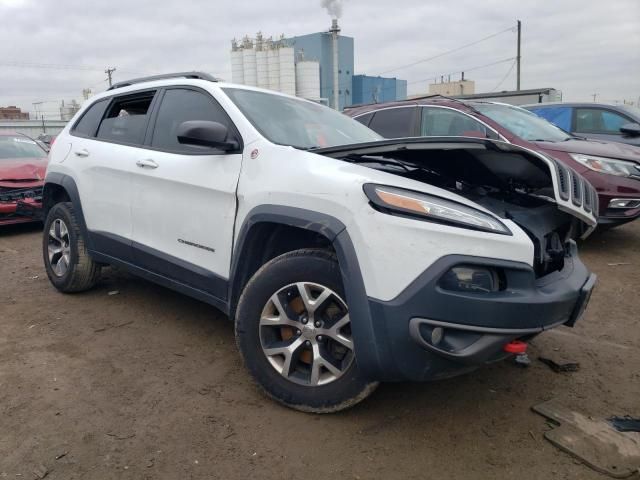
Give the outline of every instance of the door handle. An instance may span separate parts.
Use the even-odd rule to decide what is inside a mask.
[[[89,156],[89,152],[85,149],[81,149],[74,152],[76,156],[81,157],[87,157]]]
[[[148,168],[153,169],[158,168],[159,165],[154,161],[151,159],[145,159],[143,160],[138,160],[136,163],[137,166],[141,168]]]

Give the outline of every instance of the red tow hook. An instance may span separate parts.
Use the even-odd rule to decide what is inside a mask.
[[[528,344],[522,341],[518,340],[514,340],[504,345],[503,349],[506,352],[514,354],[525,354],[527,349]]]
[[[531,362],[526,352],[528,344],[522,341],[515,340],[504,345],[503,350],[508,353],[515,354],[515,364],[521,367],[528,367]]]

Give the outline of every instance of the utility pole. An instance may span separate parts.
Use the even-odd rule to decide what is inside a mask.
[[[596,101],[597,93],[593,93],[595,94],[592,94],[593,100],[594,103]]]
[[[108,78],[109,87],[113,86],[112,85],[112,73],[116,71],[116,67],[106,68],[105,73],[107,74]]]
[[[517,86],[516,90],[520,92],[521,86],[521,21],[517,19]]]

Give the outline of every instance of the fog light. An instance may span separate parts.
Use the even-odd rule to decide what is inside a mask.
[[[612,199],[609,203],[608,208],[627,209],[640,207],[640,199]]]
[[[444,274],[439,283],[440,287],[446,290],[466,292],[494,292],[500,290],[500,279],[497,271],[492,269],[472,266],[457,266],[452,268]]]

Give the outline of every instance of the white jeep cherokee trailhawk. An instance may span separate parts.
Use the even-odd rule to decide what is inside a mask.
[[[215,306],[234,320],[238,347],[249,371],[270,397],[299,410],[330,413],[350,406],[365,398],[380,381],[426,380],[451,376],[518,352],[527,340],[550,327],[573,324],[583,312],[596,279],[578,258],[574,238],[587,236],[596,224],[597,193],[576,173],[535,152],[498,141],[475,138],[412,138],[385,140],[356,121],[316,103],[260,89],[221,83],[205,74],[190,72],[128,81],[92,98],[58,136],[52,148],[43,197],[46,219],[43,245],[44,263],[51,283],[61,292],[79,292],[95,286],[102,266],[112,264]]]

